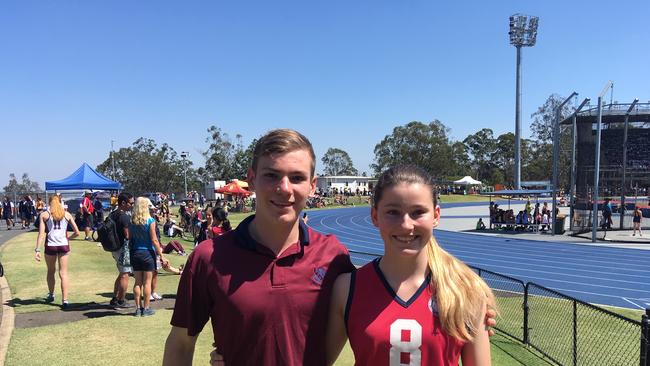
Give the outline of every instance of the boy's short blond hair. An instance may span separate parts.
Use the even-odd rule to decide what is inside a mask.
[[[267,156],[274,154],[281,154],[298,150],[307,150],[311,158],[311,177],[313,177],[315,172],[315,154],[311,143],[303,134],[291,129],[275,129],[270,131],[258,140],[255,146],[252,162],[252,169],[255,173],[260,157]]]

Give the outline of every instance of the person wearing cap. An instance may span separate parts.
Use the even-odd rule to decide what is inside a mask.
[[[84,228],[85,236],[84,240],[88,241],[92,241],[91,234],[91,230],[93,226],[93,221],[94,207],[92,203],[90,198],[92,193],[90,190],[84,190],[84,197],[81,204],[82,217],[82,221]]]

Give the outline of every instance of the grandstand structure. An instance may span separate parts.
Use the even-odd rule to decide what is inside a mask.
[[[635,206],[641,207],[643,213],[642,226],[650,227],[650,207],[648,203],[650,192],[650,103],[638,103],[635,99],[633,103],[614,103],[602,106],[599,176],[597,196],[600,204],[606,198],[610,198],[615,210],[613,217],[614,221],[613,229],[632,229],[632,216]],[[570,229],[574,234],[590,231],[592,226],[593,206],[592,198],[594,190],[596,163],[596,147],[598,116],[598,106],[577,112],[562,121],[560,125],[572,125],[572,155],[571,220]],[[598,216],[599,224],[602,210],[599,204]]]

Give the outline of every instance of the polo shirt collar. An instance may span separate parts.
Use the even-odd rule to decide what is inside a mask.
[[[241,247],[250,250],[255,250],[260,246],[264,246],[258,242],[250,235],[249,226],[254,219],[255,215],[251,215],[243,220],[235,229],[236,244]],[[299,242],[301,247],[309,245],[309,231],[307,226],[303,220],[299,219]]]

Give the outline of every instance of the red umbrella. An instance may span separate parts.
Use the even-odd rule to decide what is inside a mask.
[[[216,189],[215,190],[216,193],[235,195],[247,196],[251,194],[251,192],[241,187],[235,182],[232,182],[220,188]]]

